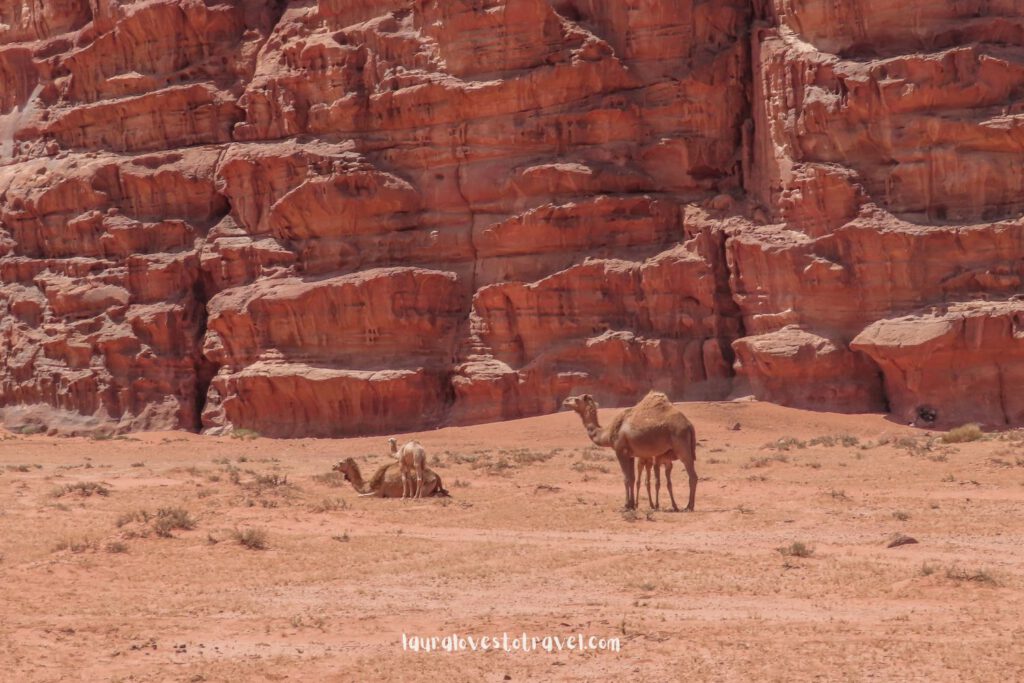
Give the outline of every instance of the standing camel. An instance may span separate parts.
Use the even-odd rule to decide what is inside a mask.
[[[418,441],[410,441],[406,443],[399,449],[395,437],[388,440],[391,455],[399,461],[403,485],[403,498],[407,498],[407,482],[409,495],[412,493],[412,476],[415,475],[416,483],[414,498],[420,498],[422,495],[425,465],[425,450]]]
[[[674,407],[666,396],[659,392],[649,392],[639,403],[616,416],[608,427],[602,428],[597,418],[598,403],[588,394],[566,398],[562,405],[572,409],[580,415],[590,440],[598,446],[608,446],[614,449],[624,477],[627,509],[636,509],[638,491],[634,489],[636,474],[634,460],[649,461],[655,465],[678,458],[686,468],[689,480],[689,500],[685,511],[693,511],[698,477],[695,469],[696,449],[696,438],[693,426],[681,411]],[[670,468],[666,467],[666,479],[673,510],[678,510],[674,497]],[[655,475],[660,489],[660,478]]]

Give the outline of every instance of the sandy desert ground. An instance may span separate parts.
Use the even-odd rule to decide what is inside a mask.
[[[1024,669],[1024,431],[1008,432],[953,445],[876,415],[812,413],[743,401],[680,404],[698,429],[700,482],[695,513],[648,512],[645,499],[637,515],[623,514],[621,475],[610,451],[590,447],[576,414],[566,413],[511,422],[417,433],[453,498],[410,501],[359,498],[348,484],[326,475],[338,457],[354,455],[366,471],[387,460],[384,437],[335,440],[203,437],[181,433],[144,434],[109,440],[7,434],[0,444],[0,679],[15,681],[91,681],[780,680],[1021,680]],[[405,652],[401,635],[484,635],[506,633],[564,637],[578,633],[620,638],[621,652]],[[195,528],[161,528],[159,509],[183,508]],[[265,531],[265,549],[247,549],[233,532]],[[909,534],[920,543],[887,548],[895,534]],[[677,498],[685,498],[685,472],[676,471]]]

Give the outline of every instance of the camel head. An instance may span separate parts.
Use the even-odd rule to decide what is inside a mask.
[[[389,449],[391,453],[395,453],[397,450],[397,439],[393,437],[388,439]]]
[[[562,407],[572,409],[583,417],[596,416],[597,410],[599,406],[590,394],[585,394],[578,396],[570,396],[563,401]]]
[[[352,481],[351,474],[356,466],[354,459],[350,457],[343,460],[339,460],[332,468],[333,471],[337,471],[341,473],[346,481]]]

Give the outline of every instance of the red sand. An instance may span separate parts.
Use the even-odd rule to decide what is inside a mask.
[[[751,402],[680,404],[698,429],[700,483],[695,514],[648,512],[645,495],[635,520],[622,513],[622,477],[610,451],[591,448],[575,413],[416,434],[453,498],[410,501],[357,497],[351,487],[314,479],[340,457],[354,455],[365,471],[387,461],[385,437],[338,440],[248,440],[165,433],[105,441],[9,435],[0,445],[0,576],[5,614],[0,622],[0,678],[15,681],[627,680],[1008,680],[1024,678],[1024,567],[1024,433],[1013,432],[951,446],[875,415],[811,413]],[[402,635],[499,635],[504,632],[565,637],[579,633],[621,638],[620,653],[402,652]],[[197,519],[196,528],[157,538],[143,522],[116,523],[127,512],[181,506]],[[232,530],[265,529],[268,548],[250,551],[231,538]],[[764,445],[789,436],[802,441],[842,434],[858,439],[780,449]],[[55,494],[58,486],[102,481],[109,495]],[[778,550],[798,541],[814,548],[811,557],[785,556]],[[887,549],[895,533],[910,534],[920,543]],[[255,484],[257,474],[288,476],[284,485]],[[685,472],[679,467],[675,480],[678,498],[685,498]]]

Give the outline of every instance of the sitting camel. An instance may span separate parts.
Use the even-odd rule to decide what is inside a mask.
[[[407,485],[408,481],[408,492],[412,494],[412,477],[414,473],[416,480],[415,498],[421,497],[423,485],[423,478],[425,467],[425,450],[419,442],[415,441],[406,442],[399,450],[395,437],[388,440],[391,455],[399,461],[403,485],[403,493],[402,498],[406,498]]]
[[[390,498],[401,498],[405,492],[405,485],[397,462],[388,463],[378,468],[369,481],[364,481],[357,463],[351,457],[337,462],[331,469],[341,472],[344,477],[361,496],[372,496]],[[432,469],[424,468],[422,495],[426,497],[433,496],[448,497],[449,493],[443,488],[441,479]]]
[[[686,511],[694,510],[697,476],[695,468],[696,450],[696,438],[693,425],[661,392],[650,392],[636,405],[620,413],[607,428],[602,428],[597,419],[598,403],[588,394],[566,398],[562,405],[575,411],[580,415],[590,440],[598,446],[611,446],[614,450],[624,477],[627,509],[636,509],[638,491],[634,489],[636,475],[634,459],[655,464],[664,464],[674,459],[682,461],[687,470],[689,481],[689,499]],[[667,486],[674,510],[678,510],[674,497],[670,468],[666,467]],[[660,479],[656,472],[656,479],[660,490]]]

